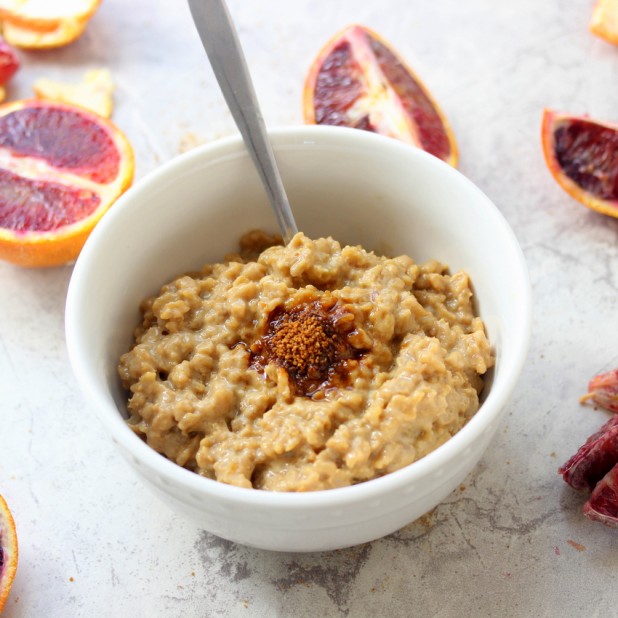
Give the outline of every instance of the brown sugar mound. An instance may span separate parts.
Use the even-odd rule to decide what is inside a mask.
[[[353,347],[347,337],[355,330],[353,314],[333,298],[327,295],[311,303],[302,303],[289,309],[279,306],[269,315],[267,332],[251,346],[254,366],[263,367],[271,361],[285,369],[290,377],[297,395],[310,396],[319,390],[329,386],[336,380],[340,384],[347,372],[347,361],[359,359],[366,351]]]

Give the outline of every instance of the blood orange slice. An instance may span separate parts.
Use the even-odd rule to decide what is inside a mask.
[[[597,0],[588,29],[594,34],[602,38],[611,43],[618,45],[618,0]]]
[[[14,521],[10,511],[3,497],[0,494],[0,613],[2,612],[9,594],[16,572],[18,560],[18,551],[17,536]]]
[[[403,62],[384,39],[364,26],[352,25],[335,35],[318,54],[307,76],[304,87],[303,112],[306,123],[338,125],[368,130],[396,138],[422,148],[454,166],[458,159],[457,147],[451,128],[441,110],[419,78]]]
[[[590,208],[607,215],[618,217],[618,125],[598,122],[583,116],[576,116],[560,113],[546,109],[543,114],[542,127],[542,143],[545,160],[551,174],[561,187],[574,198]]]
[[[117,127],[108,120],[76,106],[42,100],[24,100],[0,106],[0,258],[25,266],[51,266],[75,260],[90,232],[104,213],[132,181],[134,166],[133,151],[127,139]]]

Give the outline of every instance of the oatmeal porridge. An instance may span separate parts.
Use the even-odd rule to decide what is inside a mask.
[[[287,246],[271,246],[274,240],[254,231],[241,239],[241,253],[228,256],[222,263],[206,265],[201,272],[180,276],[142,303],[143,320],[136,330],[134,346],[120,359],[119,374],[129,392],[129,426],[159,453],[194,472],[236,486],[277,491],[311,491],[347,486],[388,474],[426,455],[454,435],[477,412],[484,374],[494,363],[482,321],[474,315],[469,277],[463,272],[450,274],[446,266],[434,261],[418,265],[409,257],[384,258],[356,246],[342,246],[331,238],[311,240],[299,232]]]

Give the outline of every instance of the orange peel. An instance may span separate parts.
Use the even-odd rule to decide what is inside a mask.
[[[93,69],[85,74],[82,82],[75,84],[57,82],[46,78],[42,78],[36,81],[33,86],[35,94],[39,98],[80,106],[107,118],[111,117],[113,109],[112,95],[114,86],[109,69]]]
[[[2,24],[3,36],[11,45],[27,49],[49,49],[64,46],[74,41],[83,34],[90,19],[99,7],[101,0],[0,0],[0,20]]]
[[[91,18],[98,8],[102,0],[0,0],[0,19],[13,25],[25,29],[46,32],[57,30],[62,23],[75,21],[80,22],[85,22]]]

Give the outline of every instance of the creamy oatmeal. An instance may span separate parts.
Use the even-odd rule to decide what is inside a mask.
[[[450,275],[446,266],[434,261],[419,265],[406,256],[389,259],[352,246],[342,247],[331,238],[311,240],[299,232],[287,247],[273,245],[254,257],[246,256],[252,246],[260,250],[274,241],[254,232],[242,239],[243,253],[226,257],[223,263],[204,266],[201,272],[178,277],[142,304],[143,322],[136,330],[134,347],[120,359],[119,372],[124,386],[130,390],[128,424],[153,448],[180,465],[212,479],[239,486],[278,491],[320,490],[354,484],[387,474],[419,459],[453,436],[478,409],[483,374],[494,363],[481,319],[474,316],[469,278],[463,271]]]

